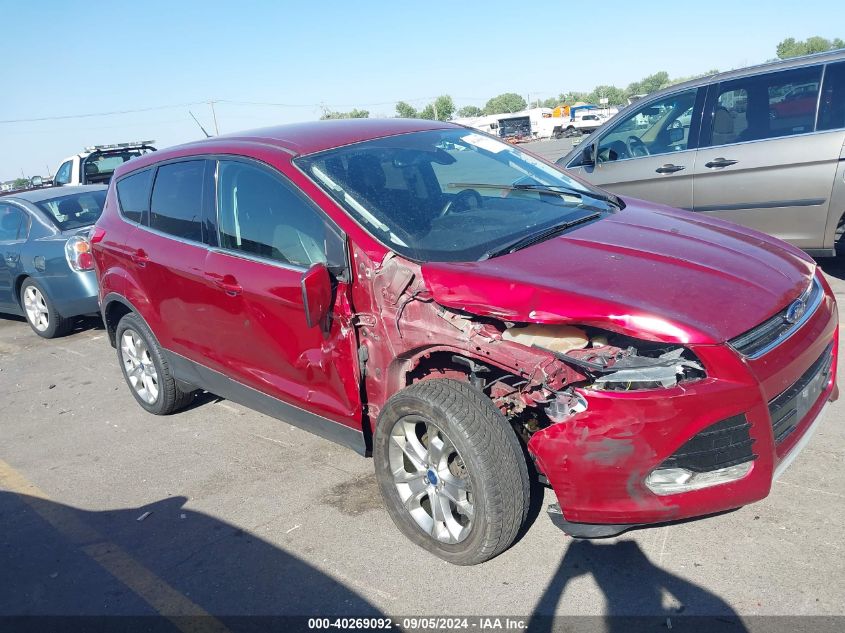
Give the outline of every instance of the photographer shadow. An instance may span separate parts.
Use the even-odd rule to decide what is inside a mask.
[[[535,606],[527,629],[532,633],[549,633],[566,630],[571,618],[554,617],[561,605],[565,606],[565,595],[571,580],[590,574],[605,597],[604,618],[583,616],[578,630],[634,633],[640,631],[664,631],[683,620],[683,631],[726,631],[741,633],[747,630],[730,604],[718,596],[653,564],[634,540],[624,540],[611,543],[585,540],[573,540],[549,583]]]

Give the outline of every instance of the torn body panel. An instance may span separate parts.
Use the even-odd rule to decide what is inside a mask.
[[[374,430],[379,411],[390,396],[412,382],[433,377],[450,377],[469,381],[490,396],[526,444],[541,477],[555,489],[565,521],[581,523],[632,524],[661,522],[727,510],[766,497],[781,455],[773,438],[768,405],[770,381],[726,344],[678,344],[659,340],[651,329],[635,339],[616,323],[605,321],[603,330],[591,325],[560,323],[549,326],[511,320],[486,308],[477,314],[441,305],[419,266],[390,253],[377,263],[352,246],[358,284],[353,284],[354,319],[366,364],[364,372],[368,422]],[[742,472],[733,479],[672,494],[657,493],[647,485],[651,474],[684,471],[674,453],[698,435],[721,433],[719,424],[731,419],[741,420],[717,440],[738,449]],[[835,306],[825,304],[807,326],[817,343],[801,349],[786,344],[789,380],[795,380],[822,343],[836,335]],[[833,379],[802,423],[802,433],[813,423],[824,402],[836,396]],[[734,428],[748,435],[736,439]],[[668,463],[676,468],[659,470]]]

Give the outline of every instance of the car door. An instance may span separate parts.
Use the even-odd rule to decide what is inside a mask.
[[[14,283],[21,268],[21,248],[26,239],[29,225],[28,214],[17,206],[9,203],[0,203],[0,308],[17,313],[21,311],[15,292]]]
[[[161,164],[154,175],[149,210],[130,236],[131,249],[128,255],[132,268],[131,287],[127,288],[127,295],[148,322],[162,347],[169,351],[196,362],[204,362],[214,342],[211,338],[211,326],[206,318],[208,303],[214,298],[203,275],[208,248],[204,242],[203,207],[214,202],[206,195],[212,175],[207,159],[194,158]]]
[[[680,208],[691,209],[693,198],[693,174],[695,169],[697,141],[701,110],[703,106],[704,89],[689,88],[646,102],[621,117],[609,129],[598,132],[599,136],[589,141],[593,147],[594,164],[585,164],[580,156],[567,166],[593,183],[621,195],[645,199]]]
[[[279,173],[261,164],[236,160],[220,160],[217,173],[217,198],[219,247],[210,251],[206,264],[206,277],[217,286],[217,301],[213,318],[216,331],[213,346],[216,354],[227,360],[228,374],[238,382],[277,399],[353,428],[361,429],[361,405],[355,341],[347,293],[345,250],[342,235],[293,183]],[[306,325],[302,280],[311,266],[323,263],[337,274],[333,312],[327,330]]]
[[[693,210],[750,227],[788,241],[802,248],[823,248],[831,191],[843,144],[843,130],[816,130],[817,104],[822,78],[822,65],[805,67],[733,79],[712,86],[707,98],[705,122],[695,172]],[[789,101],[788,108],[781,99],[799,89],[804,98]]]
[[[71,159],[64,162],[58,169],[53,179],[54,186],[60,186],[70,184],[72,177],[73,160]]]

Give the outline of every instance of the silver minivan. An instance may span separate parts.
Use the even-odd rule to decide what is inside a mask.
[[[587,180],[617,193],[710,215],[763,231],[796,245],[815,256],[834,256],[836,243],[843,232],[845,208],[845,49],[727,72],[676,85],[635,101],[556,163]]]

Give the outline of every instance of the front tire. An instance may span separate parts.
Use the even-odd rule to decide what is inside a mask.
[[[133,313],[128,313],[119,321],[116,331],[117,355],[125,380],[137,402],[148,412],[158,415],[168,415],[186,406],[193,399],[193,392],[182,391],[171,374],[169,366],[155,338],[144,321]]]
[[[530,486],[526,462],[517,437],[505,418],[487,397],[469,384],[449,379],[432,379],[417,383],[395,394],[381,412],[375,434],[373,453],[377,479],[389,514],[396,525],[411,541],[449,562],[460,565],[478,564],[496,556],[513,543],[527,515],[530,498]]]
[[[60,314],[47,294],[37,282],[30,278],[25,280],[21,287],[20,299],[27,321],[35,333],[41,337],[49,339],[64,336],[70,331],[73,325],[73,320],[65,318]]]

